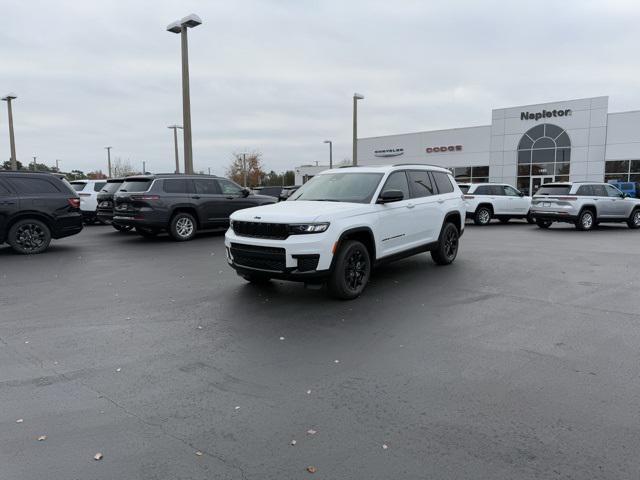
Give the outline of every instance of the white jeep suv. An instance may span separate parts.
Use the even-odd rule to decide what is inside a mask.
[[[80,198],[80,209],[85,223],[94,223],[98,221],[97,214],[97,208],[98,204],[97,199],[98,192],[100,192],[107,182],[106,180],[95,180],[85,179],[83,180],[77,180],[70,182],[75,191],[77,192]]]
[[[459,186],[464,193],[464,197],[466,205],[466,218],[473,218],[475,225],[485,225],[489,224],[492,218],[497,218],[503,223],[507,223],[511,218],[526,219],[530,223],[534,223],[529,214],[531,203],[531,197],[526,196],[511,185],[506,184],[488,183],[481,183],[479,184],[460,184]]]
[[[590,230],[594,228],[601,222],[626,222],[629,227],[635,229],[640,228],[640,199],[632,198],[608,183],[592,182],[575,182],[573,183],[550,183],[542,185],[533,197],[531,210],[536,222],[539,227],[545,229],[550,227],[553,222],[573,222],[578,230]]]
[[[328,170],[317,175],[298,190],[285,202],[233,212],[225,240],[228,262],[247,281],[259,283],[275,278],[318,284],[326,283],[334,296],[343,299],[352,299],[360,295],[368,282],[373,265],[428,251],[438,265],[447,265],[455,260],[464,226],[465,207],[461,192],[448,171],[440,167],[404,164],[395,166],[353,167]]]

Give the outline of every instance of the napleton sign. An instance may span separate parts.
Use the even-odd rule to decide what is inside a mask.
[[[557,110],[555,109],[550,111],[544,110],[541,112],[532,113],[530,112],[521,112],[520,117],[521,120],[532,120],[536,121],[545,118],[571,116],[572,110],[570,109],[565,109]]]

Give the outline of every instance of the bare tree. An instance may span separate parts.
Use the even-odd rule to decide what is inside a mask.
[[[128,159],[123,161],[121,157],[117,157],[112,163],[112,173],[113,177],[124,177],[132,175],[138,173],[132,166]]]

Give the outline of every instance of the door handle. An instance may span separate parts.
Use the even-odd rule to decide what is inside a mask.
[[[437,202],[440,204],[442,204],[446,201],[442,200],[439,200]]]
[[[234,196],[227,196],[224,198],[231,200],[235,198]]]
[[[407,204],[406,207],[407,208],[411,209],[415,207],[415,205],[413,204]]]
[[[201,197],[197,195],[195,195],[190,198],[194,199],[200,199]]]

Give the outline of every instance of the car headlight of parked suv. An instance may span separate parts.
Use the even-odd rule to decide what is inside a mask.
[[[320,223],[298,224],[293,224],[289,225],[289,230],[290,234],[299,234],[320,233],[325,232],[328,228],[330,224],[328,223]]]

